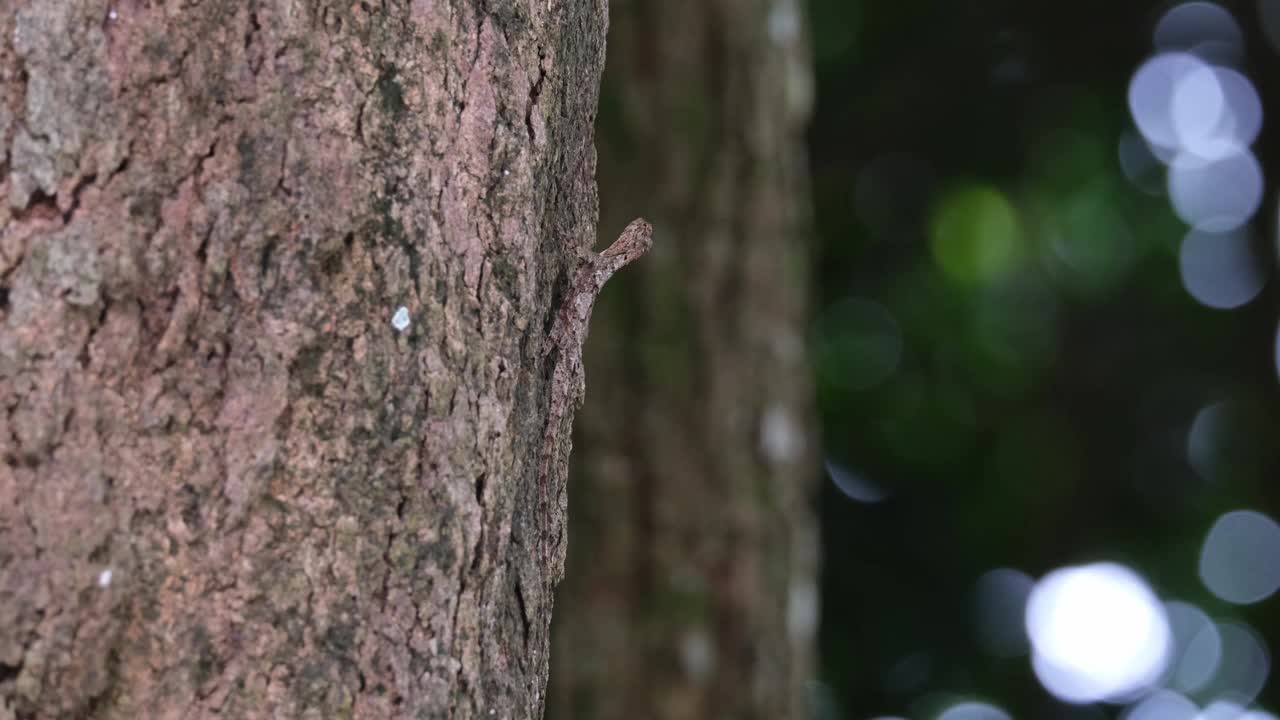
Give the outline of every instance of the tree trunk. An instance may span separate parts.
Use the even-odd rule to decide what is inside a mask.
[[[581,248],[594,238],[597,215],[592,137],[605,24],[605,1],[399,0],[330,3],[325,0],[11,0],[0,5],[0,585],[0,718],[269,717],[538,717],[547,678],[551,590],[562,561],[544,562],[541,545],[562,551],[560,506],[541,512],[536,481],[550,399],[546,339],[557,295]]]
[[[553,668],[552,717],[566,719],[799,718],[817,614],[816,537],[809,501],[817,448],[805,353],[808,211],[802,134],[809,110],[811,80],[799,1],[689,0],[613,0],[609,59],[599,125],[603,228],[642,211],[658,228],[653,253],[602,300],[586,357],[591,389],[581,415],[571,483],[569,571],[559,595]]]

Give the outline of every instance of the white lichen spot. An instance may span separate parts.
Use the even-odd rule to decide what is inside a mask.
[[[771,338],[770,343],[774,355],[788,367],[793,367],[803,360],[804,343],[797,333],[787,330],[775,333]]]
[[[685,673],[694,680],[702,680],[709,677],[714,668],[715,661],[714,650],[710,637],[704,629],[696,628],[685,633],[680,642],[680,655],[682,667]]]
[[[799,37],[800,21],[798,9],[792,0],[782,0],[773,7],[768,18],[768,29],[770,37],[775,44],[781,47],[785,47],[790,45]]]
[[[812,637],[817,627],[819,616],[819,596],[815,583],[805,580],[793,582],[789,590],[787,610],[787,626],[790,637],[796,641],[802,641]]]
[[[112,569],[108,568],[101,571],[98,576],[97,580],[99,587],[104,588],[109,587],[112,581],[113,573]]]
[[[117,11],[114,7],[108,10],[108,19],[113,22],[117,20],[119,16]]]
[[[510,175],[510,171],[504,169],[503,174],[504,176],[508,176]]]
[[[410,315],[407,307],[401,305],[393,316],[391,322],[393,326],[397,331],[402,332],[406,330],[410,324]]]
[[[761,420],[759,441],[761,450],[770,461],[777,463],[788,463],[798,460],[803,448],[803,439],[798,425],[790,411],[779,404],[775,404],[766,411]]]

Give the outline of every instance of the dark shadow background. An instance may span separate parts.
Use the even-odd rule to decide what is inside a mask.
[[[1144,192],[1122,173],[1116,145],[1132,124],[1125,97],[1131,76],[1153,51],[1152,26],[1173,3],[810,0],[818,88],[810,143],[819,251],[815,344],[826,457],[833,472],[821,494],[824,554],[821,683],[815,683],[815,717],[859,719],[885,715],[927,719],[956,697],[986,700],[1021,718],[1116,718],[1121,705],[1073,706],[1059,702],[1040,685],[1025,654],[999,658],[985,646],[974,583],[992,568],[1013,568],[1036,578],[1064,565],[1116,561],[1140,573],[1161,598],[1190,601],[1213,616],[1251,624],[1274,651],[1280,628],[1275,598],[1243,607],[1217,600],[1196,574],[1200,547],[1216,517],[1242,507],[1277,517],[1277,296],[1273,277],[1255,300],[1230,312],[1203,307],[1182,288],[1177,250],[1187,230],[1163,195]],[[960,281],[940,266],[929,235],[949,202],[1015,225],[999,276]],[[1253,149],[1267,178],[1275,177],[1280,57],[1262,32],[1257,2],[1223,3],[1245,31],[1245,71],[1263,99],[1263,130]],[[1269,183],[1254,223],[1259,262],[1270,276],[1275,265],[1274,186]],[[1208,450],[1189,461],[1188,433],[1198,411],[1225,402]],[[1069,262],[1056,262],[1047,248],[1054,238],[1073,244]],[[1280,697],[1269,683],[1254,705],[1276,711]]]

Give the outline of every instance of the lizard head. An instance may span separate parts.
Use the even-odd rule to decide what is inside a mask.
[[[645,254],[652,247],[652,237],[653,229],[651,224],[642,218],[637,218],[628,225],[614,243],[600,254],[606,258],[619,258],[623,261],[619,266],[627,264]]]

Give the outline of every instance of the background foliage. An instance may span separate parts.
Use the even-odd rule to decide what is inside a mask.
[[[1245,508],[1277,516],[1277,295],[1270,281],[1253,300],[1231,311],[1206,308],[1185,289],[1178,255],[1189,228],[1172,210],[1159,165],[1126,175],[1120,147],[1136,140],[1126,96],[1133,74],[1153,52],[1153,29],[1171,3],[810,0],[817,77],[817,115],[809,138],[820,252],[815,352],[829,477],[821,496],[825,561],[821,642],[823,681],[815,685],[816,715],[823,718],[933,717],[960,698],[982,699],[1018,717],[1114,718],[1124,704],[1067,705],[1044,689],[1008,621],[1021,626],[1021,604],[994,608],[978,581],[994,568],[1010,568],[1036,578],[1063,566],[1099,561],[1119,562],[1138,573],[1162,600],[1181,599],[1218,619],[1248,623],[1269,646],[1280,633],[1275,597],[1249,606],[1226,603],[1207,589],[1197,568],[1207,531],[1224,512]],[[1276,106],[1279,57],[1266,31],[1272,3],[1224,3],[1244,31],[1240,68],[1256,84],[1266,119]],[[1274,203],[1270,185],[1252,225],[1258,272],[1269,278],[1275,263]],[[1267,177],[1274,176],[1276,132],[1265,123],[1254,149]],[[1280,698],[1269,684],[1254,704],[1276,709]],[[1202,705],[1214,700],[1208,689],[1191,699]],[[1250,551],[1280,557],[1275,546]]]

